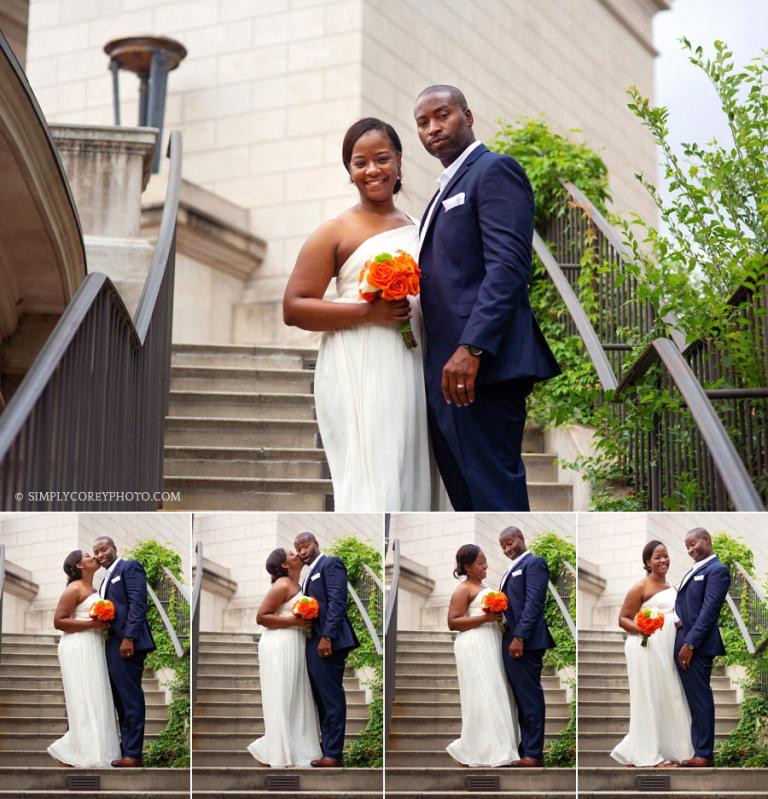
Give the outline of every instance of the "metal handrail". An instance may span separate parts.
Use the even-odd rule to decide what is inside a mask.
[[[162,569],[165,574],[172,582],[178,591],[187,602],[189,604],[191,604],[191,598],[189,588],[181,583],[177,578],[170,570],[167,566],[163,566]]]
[[[707,446],[719,475],[737,511],[764,511],[763,504],[724,426],[680,350],[669,339],[657,338],[652,343],[630,367],[616,389],[616,399],[620,398],[629,387],[635,385],[655,363],[660,363],[672,378]]]
[[[759,655],[768,647],[768,635],[761,641],[753,639],[748,626],[731,593],[734,586],[734,580],[732,579],[727,598],[727,603],[733,614],[749,654],[754,656]],[[734,561],[731,565],[732,577],[734,573],[744,582],[750,592],[751,591],[757,601],[763,608],[763,623],[760,631],[762,635],[768,632],[768,603],[762,589],[741,563]],[[762,691],[768,691],[768,672],[764,667],[761,676],[761,687]]]
[[[734,565],[756,595],[759,601],[764,604],[766,603],[766,597],[758,584],[747,571],[744,566],[737,561],[734,561]]]
[[[352,586],[348,584],[348,590],[358,609],[362,617],[366,627],[370,635],[377,654],[381,656],[383,652],[381,641],[369,616],[358,594]]]
[[[569,609],[565,604],[561,596],[556,587],[551,580],[548,580],[548,589],[563,617],[574,641],[577,641],[577,630],[574,622],[571,617]],[[576,572],[573,566],[568,562],[564,560],[560,562],[572,576],[576,579]]]
[[[190,609],[191,643],[191,698],[193,705],[196,699],[197,681],[198,659],[200,636],[200,610],[203,567],[203,543],[198,540],[195,547],[196,565]]]
[[[397,643],[397,612],[400,569],[400,544],[399,539],[391,539],[391,544],[393,556],[393,564],[392,579],[389,591],[386,597],[384,634],[385,638],[384,652],[385,656],[385,681],[384,700],[385,722],[385,742],[388,742],[391,725],[392,709],[395,693]]]
[[[379,577],[375,573],[367,564],[363,563],[362,565],[367,574],[368,574],[382,593],[384,592],[383,584]]]
[[[184,656],[184,649],[181,644],[174,628],[160,600],[155,592],[150,585],[147,585],[147,591],[155,606],[168,633],[173,645],[176,656],[180,658]]]
[[[726,601],[728,606],[732,612],[740,632],[748,650],[749,654],[755,654],[756,648],[752,640],[747,627],[740,612],[729,592],[726,596]]]
[[[157,242],[134,322],[111,281],[104,274],[92,273],[85,278],[0,418],[0,461],[3,487],[2,500],[4,508],[27,509],[37,507],[27,495],[26,489],[53,487],[40,476],[38,486],[20,485],[16,465],[29,460],[36,435],[58,458],[59,473],[71,474],[75,461],[81,475],[87,472],[89,481],[102,474],[106,463],[116,464],[122,478],[131,470],[154,482],[151,488],[159,490],[162,485],[163,426],[168,402],[170,347],[176,219],[181,185],[181,133],[172,131],[169,143],[170,166],[167,192]],[[151,388],[158,404],[153,422],[157,428],[152,451],[141,451],[132,458],[115,459],[115,453],[100,440],[92,462],[84,463],[86,446],[72,429],[64,430],[58,419],[44,419],[36,425],[35,413],[42,405],[50,385],[60,389],[61,374],[68,374],[65,359],[72,356],[73,342],[85,340],[90,348],[97,340],[94,318],[107,322],[110,312],[120,321],[117,348],[126,342],[135,350],[149,347],[150,332],[157,330],[150,340],[153,346],[167,348],[160,353],[166,368],[154,375]],[[114,404],[119,417],[102,422],[102,428],[94,434],[104,436],[105,431],[133,426],[146,419],[146,396],[137,397],[137,407],[128,405],[121,396]],[[145,375],[132,369],[129,361],[125,366],[125,379],[140,390],[148,383]],[[132,504],[98,505],[101,510],[138,506],[143,500],[139,497]],[[161,292],[168,306],[161,316],[156,313]],[[141,485],[126,485],[124,479],[118,488],[122,491],[144,489]],[[89,490],[93,486],[74,483],[59,488]],[[72,511],[88,506],[72,497]],[[89,360],[89,352],[83,352],[81,359]],[[70,454],[73,447],[78,451],[79,457]],[[55,467],[48,466],[45,477]],[[101,399],[108,408],[107,398]]]

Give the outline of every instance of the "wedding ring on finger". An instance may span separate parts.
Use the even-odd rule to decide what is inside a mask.
[[[457,384],[457,388],[462,389],[464,389],[465,388],[465,384]]]

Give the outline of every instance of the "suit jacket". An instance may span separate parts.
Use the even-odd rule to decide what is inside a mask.
[[[680,637],[699,654],[715,656],[726,653],[718,626],[719,615],[730,584],[730,573],[728,568],[716,557],[695,572],[678,592],[675,605],[675,611],[683,625],[682,630],[678,631],[678,646],[681,646]]]
[[[317,599],[319,606],[319,616],[312,621],[312,638],[327,637],[331,639],[334,651],[357,648],[359,643],[347,614],[348,599],[347,574],[344,564],[339,558],[323,555],[310,576],[305,588],[305,594]]]
[[[460,344],[471,344],[484,350],[477,379],[478,386],[513,379],[545,380],[559,374],[560,370],[532,313],[528,292],[531,267],[534,203],[531,186],[522,167],[511,157],[490,152],[482,144],[472,151],[446,187],[423,235],[419,261],[422,271],[421,304],[428,340],[425,369],[428,385],[439,387],[443,365]]]
[[[544,610],[549,577],[546,561],[542,558],[529,553],[512,571],[507,573],[501,587],[508,600],[508,607],[504,614],[508,623],[504,638],[521,637],[524,641],[526,650],[531,649],[536,650],[553,648],[555,644],[544,618]]]
[[[103,597],[114,602],[116,615],[114,620],[110,623],[110,635],[109,642],[120,641],[126,637],[134,639],[134,652],[152,651],[156,648],[147,619],[147,580],[142,564],[133,560],[121,560],[110,576]]]

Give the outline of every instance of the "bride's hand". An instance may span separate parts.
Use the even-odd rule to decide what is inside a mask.
[[[294,617],[294,622],[293,626],[303,628],[307,628],[311,627],[311,620],[305,619],[301,617]]]
[[[409,303],[407,299],[399,300],[385,300],[378,296],[372,302],[368,303],[366,317],[366,321],[380,325],[384,325],[399,324],[407,321],[411,316],[411,312]]]
[[[486,613],[485,616],[484,623],[501,622],[504,618],[503,613]]]
[[[97,619],[91,619],[91,624],[93,629],[97,629],[101,630],[107,628],[109,624],[109,622],[102,621]]]

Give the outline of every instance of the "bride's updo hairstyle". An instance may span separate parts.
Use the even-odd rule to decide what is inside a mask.
[[[461,545],[456,554],[456,567],[453,572],[453,576],[457,579],[468,574],[466,568],[474,563],[481,551],[480,547],[474,544]]]
[[[82,561],[82,550],[74,550],[66,558],[63,565],[63,569],[67,577],[67,585],[82,577],[82,571],[77,567],[77,563]]]
[[[652,570],[648,564],[655,550],[658,546],[665,546],[664,542],[657,540],[652,540],[646,544],[642,552],[643,565],[647,574],[650,574]]]
[[[286,550],[282,548],[278,548],[271,552],[266,561],[266,570],[270,575],[272,584],[281,576],[288,576],[288,570],[281,565],[286,562],[287,556]]]
[[[390,142],[394,151],[398,156],[402,156],[402,145],[398,134],[391,125],[377,118],[367,117],[359,120],[350,127],[345,134],[342,145],[342,161],[349,174],[353,149],[359,138],[368,132],[376,130],[381,131],[386,135]],[[395,195],[402,189],[401,172],[394,186]]]

